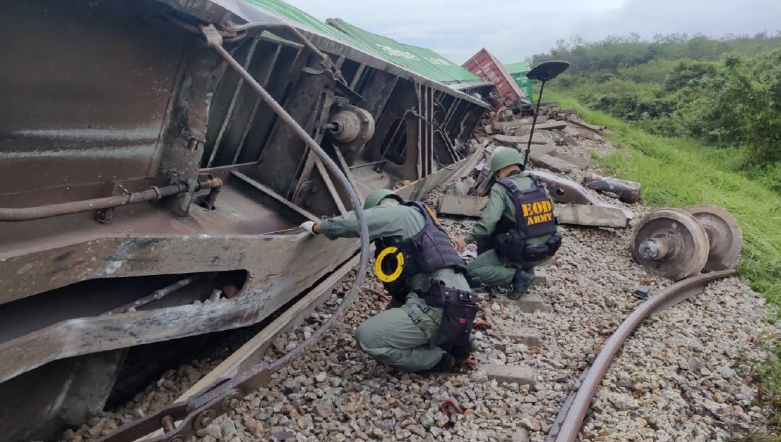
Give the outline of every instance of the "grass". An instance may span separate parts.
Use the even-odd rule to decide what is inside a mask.
[[[738,273],[746,278],[753,289],[763,294],[770,303],[781,305],[781,196],[757,181],[733,170],[741,161],[741,153],[736,149],[722,149],[710,148],[694,140],[678,138],[666,138],[648,134],[619,119],[584,107],[574,99],[550,94],[544,101],[560,101],[563,107],[580,109],[582,118],[588,123],[609,126],[607,137],[621,148],[615,153],[599,159],[600,163],[618,177],[642,183],[643,201],[652,207],[686,208],[701,203],[711,204],[725,208],[738,219],[744,236]]]
[[[556,93],[546,94],[544,101],[559,101],[563,107],[580,109],[582,119],[592,124],[604,125],[610,128],[606,135],[619,149],[614,153],[596,160],[617,177],[641,182],[643,202],[654,208],[670,207],[683,209],[699,203],[711,204],[725,208],[738,219],[743,233],[743,242],[737,275],[744,277],[755,291],[762,293],[769,303],[781,307],[781,196],[778,192],[781,176],[777,169],[765,176],[749,175],[735,171],[742,161],[742,153],[737,149],[719,149],[707,146],[695,140],[654,136],[634,127],[626,122],[598,111],[589,110],[574,99]],[[768,406],[774,413],[769,424],[776,428],[781,428],[781,356],[781,346],[772,339],[765,343],[777,357],[776,362],[769,362],[759,366],[758,377],[763,393],[762,403]],[[758,440],[750,437],[746,441]],[[781,442],[781,435],[775,438]]]

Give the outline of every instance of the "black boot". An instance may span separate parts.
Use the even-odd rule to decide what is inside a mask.
[[[449,353],[445,352],[438,363],[427,372],[433,373],[446,371],[451,370],[455,362],[455,360]]]
[[[534,268],[530,269],[520,269],[516,270],[513,280],[512,289],[507,296],[511,299],[516,300],[525,294],[534,278]]]
[[[479,350],[479,344],[475,338],[474,334],[470,334],[469,341],[466,346],[454,346],[451,350],[452,357],[457,361],[461,360],[466,359],[470,356],[472,352]]]

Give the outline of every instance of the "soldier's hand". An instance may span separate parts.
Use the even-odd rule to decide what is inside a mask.
[[[313,235],[315,235],[319,233],[319,227],[315,222],[311,221],[306,221],[300,225],[300,229],[301,228],[309,233]]]
[[[456,247],[458,252],[463,252],[465,249],[467,245],[465,238],[462,236],[457,238],[457,243]]]

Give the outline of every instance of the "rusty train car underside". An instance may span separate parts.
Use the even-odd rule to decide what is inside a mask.
[[[95,1],[11,0],[0,3],[0,96],[0,170],[5,182],[0,191],[0,360],[0,440],[26,440],[49,437],[64,427],[79,425],[104,407],[131,348],[256,324],[324,279],[346,274],[359,246],[356,240],[329,241],[290,229],[305,220],[343,213],[352,207],[345,191],[304,142],[205,41],[201,29],[211,24],[220,32],[225,48],[335,161],[360,196],[381,187],[398,189],[405,197],[416,198],[449,177],[466,155],[462,149],[487,106],[473,97],[417,75],[304,26],[294,26],[268,11],[243,1],[175,0]],[[217,288],[236,286],[239,293],[203,304]]]

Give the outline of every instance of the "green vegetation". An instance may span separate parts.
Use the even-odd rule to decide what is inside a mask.
[[[626,149],[601,160],[617,174],[643,183],[645,201],[656,206],[686,207],[700,202],[723,206],[738,218],[745,233],[740,273],[748,278],[753,288],[763,293],[772,302],[781,304],[781,34],[773,38],[761,33],[753,37],[735,37],[720,39],[676,35],[655,37],[653,41],[643,41],[638,36],[612,37],[600,42],[589,43],[576,39],[569,43],[560,42],[556,50],[534,56],[534,64],[546,59],[562,59],[571,63],[571,69],[551,83],[551,93],[543,99],[561,101],[563,106],[580,108],[586,121],[610,126],[612,139]]]
[[[608,136],[620,149],[615,153],[597,160],[617,176],[642,182],[644,202],[655,207],[665,206],[683,208],[699,203],[707,203],[724,207],[738,218],[744,235],[739,274],[747,279],[753,289],[763,294],[772,304],[781,305],[781,35],[774,37],[763,35],[727,39],[689,38],[682,36],[657,37],[650,43],[636,37],[612,37],[602,42],[588,43],[577,40],[534,58],[534,64],[546,59],[562,59],[571,63],[570,71],[551,82],[543,101],[560,101],[563,108],[577,108],[588,123],[609,126]],[[778,360],[758,366],[757,381],[761,383],[759,400],[774,410],[770,425],[781,429],[781,364]],[[781,345],[775,336],[761,342],[781,360]],[[743,441],[760,440],[749,434]]]
[[[592,44],[577,40],[568,44],[563,42],[549,53],[534,56],[534,63],[547,59],[562,59],[571,63],[571,69],[550,85],[552,89],[573,97],[591,108],[619,118],[651,134],[669,137],[685,137],[700,140],[703,148],[725,150],[712,155],[726,159],[730,168],[781,193],[781,36],[771,37],[761,34],[754,37],[711,39],[704,37],[658,36],[652,42],[640,40],[637,36],[609,38]]]
[[[670,207],[685,208],[702,202],[723,207],[738,218],[744,237],[738,273],[747,279],[753,289],[763,294],[772,303],[781,305],[781,195],[767,188],[761,183],[733,170],[741,155],[738,148],[712,149],[695,140],[676,137],[666,137],[650,134],[626,122],[600,111],[590,110],[575,99],[558,93],[545,94],[545,101],[560,101],[563,108],[578,108],[581,112],[581,117],[589,123],[608,126],[607,137],[620,148],[617,152],[597,160],[619,177],[641,182],[643,186],[643,201],[654,207]],[[781,362],[760,365],[757,377],[763,391],[761,401],[777,412],[771,419],[770,425],[781,429]],[[781,346],[777,342],[777,337],[769,337],[770,350],[781,360]],[[761,440],[749,435],[744,442]]]
[[[732,170],[739,153],[738,149],[711,149],[692,139],[666,137],[650,134],[628,123],[599,111],[590,110],[574,99],[553,93],[546,96],[545,100],[561,101],[563,108],[580,108],[582,118],[590,123],[610,127],[608,137],[623,149],[599,160],[618,176],[643,183],[643,200],[653,206],[687,207],[700,203],[707,203],[724,207],[739,220],[744,236],[740,273],[747,277],[753,289],[763,293],[772,302],[781,304],[781,208],[781,196],[760,183]]]

